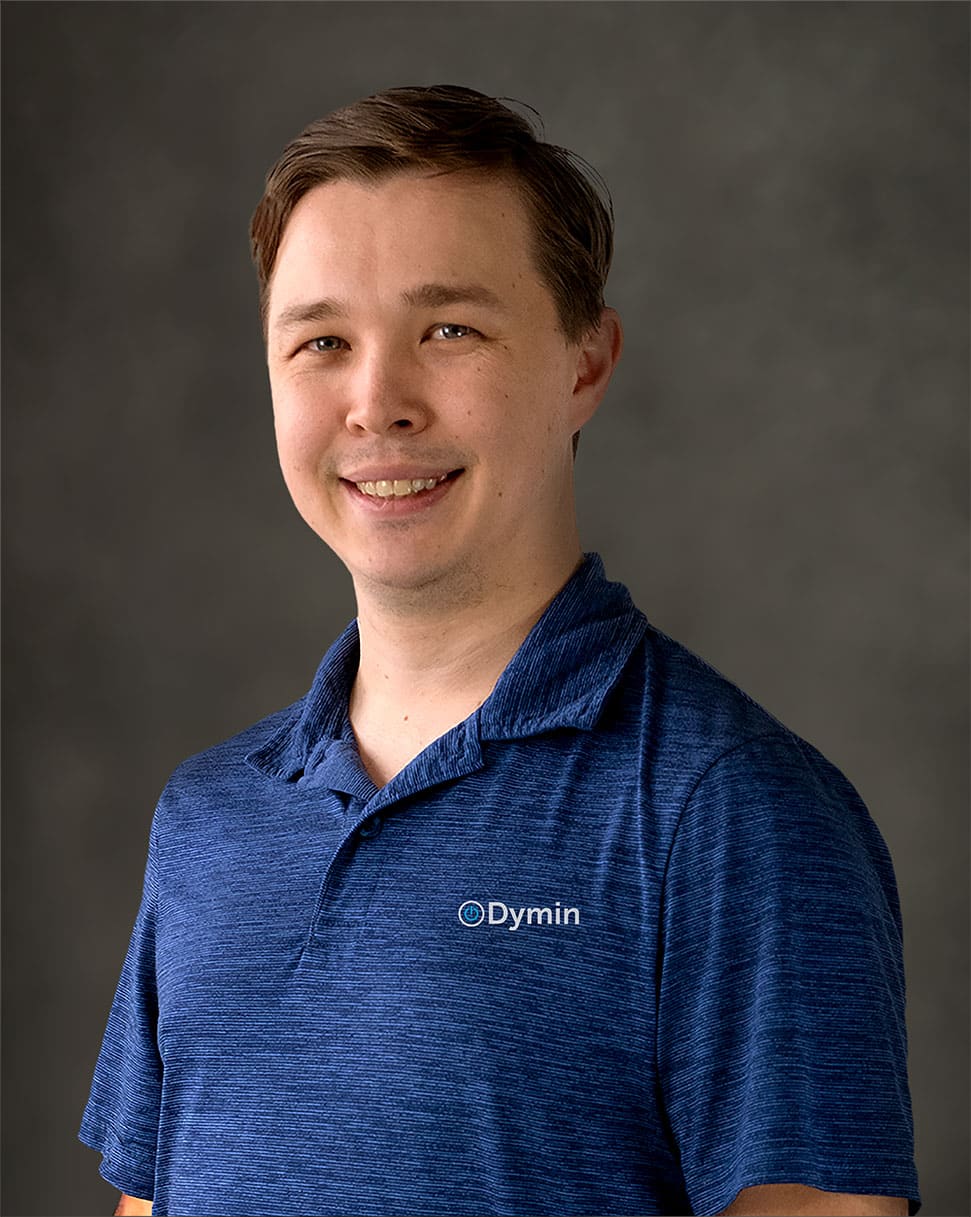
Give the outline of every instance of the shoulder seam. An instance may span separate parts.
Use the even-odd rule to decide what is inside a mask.
[[[690,788],[678,812],[662,871],[660,888],[662,903],[671,858],[679,831],[686,811],[701,783],[716,766],[733,753],[754,743],[761,743],[771,740],[798,742],[798,738],[788,729],[768,731],[748,736],[725,749],[714,757],[702,770]]]
[[[660,877],[658,908],[655,980],[654,1059],[655,1069],[659,1078],[658,1055],[659,1003],[660,999],[659,970],[663,929],[667,879],[677,837],[687,808],[704,778],[722,761],[740,749],[768,740],[789,740],[794,734],[781,724],[782,730],[772,730],[747,736],[721,751],[706,764],[688,791],[678,812]]]

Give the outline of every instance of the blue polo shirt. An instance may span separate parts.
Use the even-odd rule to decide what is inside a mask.
[[[103,1155],[101,1175],[121,1191],[153,1199],[156,1215],[502,1215],[717,1214],[747,1185],[795,1181],[831,1191],[905,1196],[919,1210],[907,1068],[901,920],[892,862],[882,836],[853,787],[831,763],[698,657],[651,625],[590,554],[523,642],[486,702],[378,790],[360,765],[346,707],[359,652],[355,622],[330,648],[305,698],[182,764],[167,783],[153,818],[143,895],[79,1135]]]

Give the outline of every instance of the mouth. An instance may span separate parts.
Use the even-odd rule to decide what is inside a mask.
[[[409,478],[379,479],[352,483],[362,493],[370,497],[385,498],[402,498],[421,494],[432,489],[446,481],[457,476],[462,470],[455,470],[438,476]]]
[[[425,476],[384,478],[355,482],[344,478],[340,479],[355,499],[373,509],[392,511],[427,505],[440,499],[464,471],[462,467],[446,473]]]

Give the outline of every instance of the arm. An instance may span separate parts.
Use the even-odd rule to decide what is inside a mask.
[[[114,1217],[151,1217],[153,1201],[142,1199],[122,1193],[114,1213]]]
[[[889,851],[853,787],[810,746],[767,735],[731,750],[709,767],[682,813],[670,852],[662,909],[663,963],[659,979],[657,1066],[688,1192],[696,1212],[755,1215],[905,1215],[919,1198],[907,1080],[901,919]]]
[[[825,1191],[801,1184],[786,1183],[754,1186],[742,1189],[731,1204],[723,1212],[723,1217],[810,1217],[907,1217],[909,1208],[907,1199],[873,1195],[853,1195]]]

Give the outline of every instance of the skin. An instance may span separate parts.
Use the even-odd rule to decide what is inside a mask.
[[[149,1217],[152,1213],[152,1201],[135,1197],[122,1193],[114,1213],[114,1217]]]
[[[481,704],[529,630],[582,558],[574,510],[572,435],[593,417],[623,346],[619,318],[606,308],[597,329],[579,343],[568,342],[560,328],[553,298],[534,265],[529,220],[511,185],[478,175],[401,175],[373,186],[341,181],[312,189],[288,221],[271,281],[267,354],[279,458],[286,483],[300,515],[346,565],[355,586],[362,660],[351,694],[350,714],[363,762],[377,784],[383,784],[430,742]],[[825,1192],[797,1182],[745,1187],[723,1213],[742,1215],[853,1217],[907,1214],[906,1199]],[[361,509],[340,475],[381,464],[464,472],[430,510],[398,516]],[[498,304],[409,302],[404,295],[426,284],[485,287]],[[342,301],[342,314],[286,322],[295,310],[325,300]],[[151,1214],[151,1202],[123,1195],[115,1214]]]

